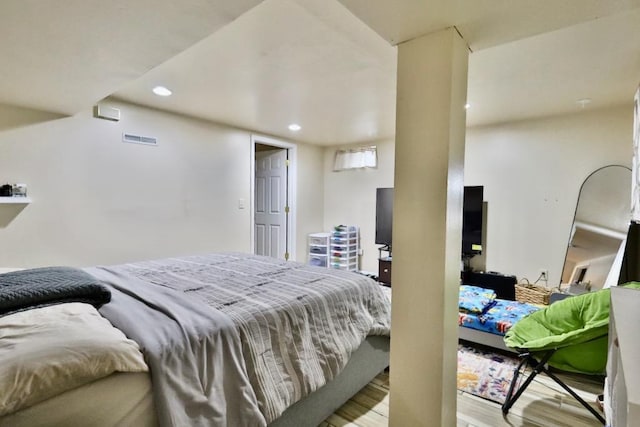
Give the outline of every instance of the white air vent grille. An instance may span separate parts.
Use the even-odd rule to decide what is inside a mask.
[[[148,145],[157,146],[157,138],[153,137],[143,136],[127,133],[123,133],[123,142],[134,143]]]
[[[112,121],[120,121],[120,110],[116,108],[98,104],[94,108],[94,115],[95,117]]]

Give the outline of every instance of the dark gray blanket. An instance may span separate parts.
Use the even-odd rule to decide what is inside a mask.
[[[62,303],[77,302],[92,304],[97,308],[110,301],[110,292],[100,281],[80,269],[69,267],[45,267],[11,272],[0,275],[0,315],[7,314],[32,308]]]
[[[267,425],[259,409],[257,400],[246,373],[239,334],[228,316],[186,295],[163,286],[143,281],[123,272],[117,267],[96,267],[84,269],[105,282],[112,292],[112,302],[100,308],[100,312],[115,326],[140,345],[150,369],[159,424],[163,426],[212,426],[261,427]]]

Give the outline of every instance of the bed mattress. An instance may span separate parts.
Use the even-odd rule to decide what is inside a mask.
[[[98,425],[103,426],[127,426],[148,427],[158,425],[153,404],[150,376],[145,372],[140,373],[117,373],[58,395],[24,409],[0,418],[0,426],[23,427],[66,427]]]

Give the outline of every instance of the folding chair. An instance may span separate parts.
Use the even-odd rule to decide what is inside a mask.
[[[594,415],[600,422],[605,423],[604,418],[554,373],[550,371],[549,367],[568,372],[593,375],[604,375],[606,370],[610,297],[610,289],[605,289],[561,300],[522,319],[512,326],[505,336],[504,341],[507,346],[518,351],[522,359],[516,370],[502,410],[505,415],[539,373],[543,373],[550,377]],[[527,364],[534,372],[515,390],[520,378],[520,372]],[[640,283],[632,282],[624,286],[640,288]]]
[[[604,417],[599,413],[555,374],[551,372],[548,366],[549,360],[557,350],[552,349],[542,353],[541,358],[536,358],[529,352],[520,352],[521,361],[515,370],[513,379],[508,390],[506,399],[502,406],[503,414],[507,414],[510,409],[529,385],[539,373],[544,373],[552,379],[573,397],[603,424],[606,423]],[[516,390],[514,390],[518,383],[519,375],[525,365],[529,365],[532,369],[532,372],[520,387]],[[606,350],[607,342],[606,334],[604,337],[596,339],[596,341],[603,341]]]

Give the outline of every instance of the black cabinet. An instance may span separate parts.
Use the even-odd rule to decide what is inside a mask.
[[[391,287],[391,277],[392,261],[390,257],[385,258],[379,258],[379,262],[378,281]]]
[[[465,284],[473,285],[495,290],[497,297],[501,299],[511,300],[515,300],[515,285],[517,281],[516,277],[511,275],[506,275],[495,272],[477,272],[465,271],[462,275],[462,283]]]

